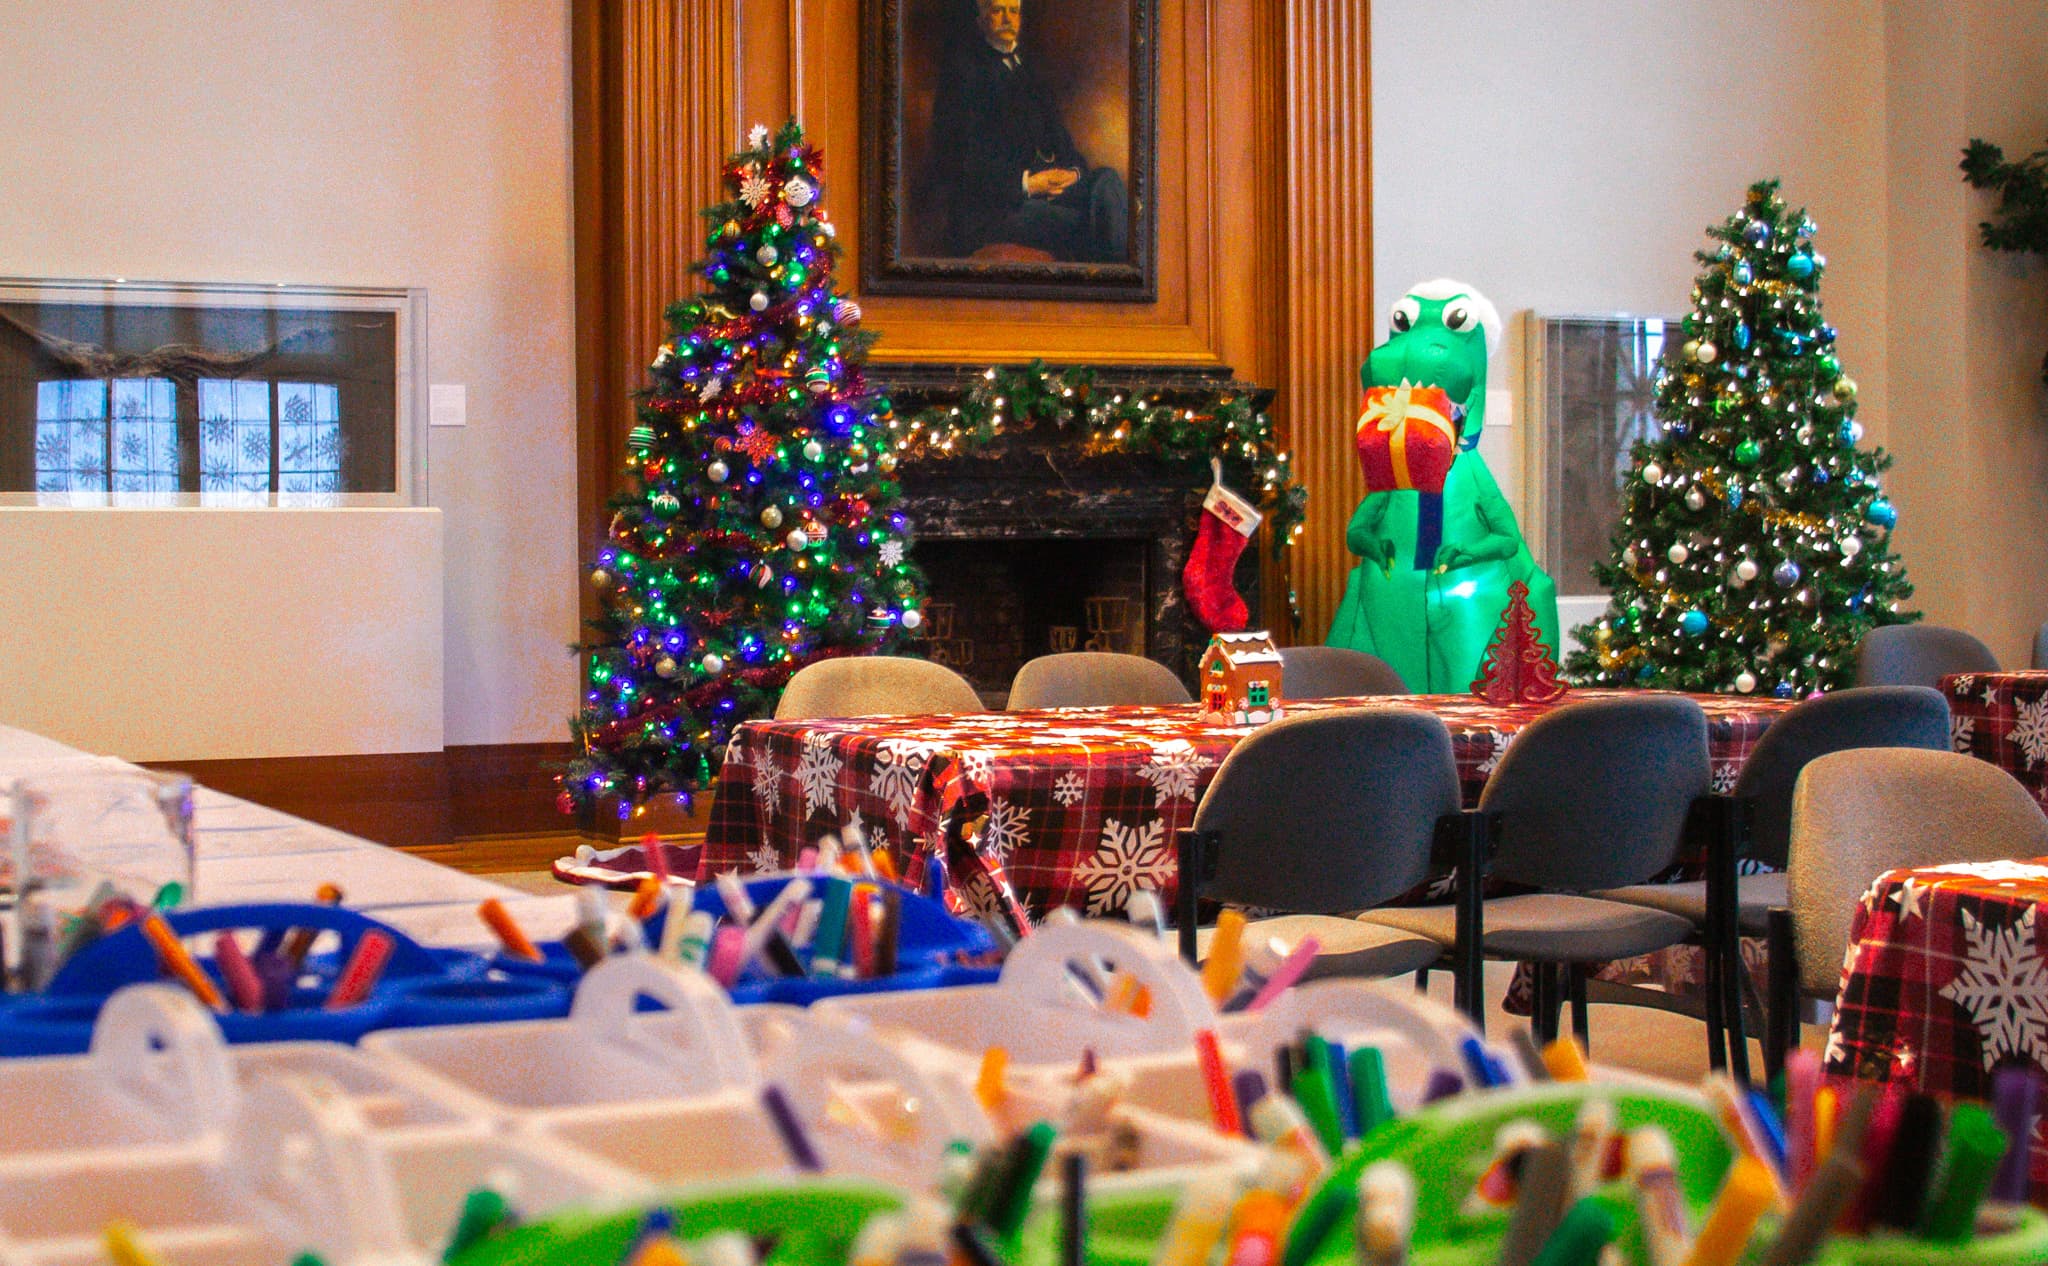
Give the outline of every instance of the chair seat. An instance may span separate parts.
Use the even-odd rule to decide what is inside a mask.
[[[1704,923],[1706,912],[1706,882],[1702,880],[1675,884],[1647,884],[1597,892],[1592,895],[1601,899],[1658,909],[1685,918],[1697,928]],[[1766,933],[1768,912],[1773,907],[1790,907],[1785,872],[1738,876],[1739,925],[1743,934],[1761,936]]]
[[[1604,961],[1647,953],[1683,942],[1694,932],[1691,921],[1660,910],[1568,894],[1537,893],[1485,901],[1483,949],[1488,956],[1558,962]],[[1456,941],[1455,909],[1449,905],[1379,908],[1361,915],[1361,920],[1419,934],[1447,947]]]
[[[1361,977],[1389,977],[1411,973],[1437,962],[1443,947],[1432,939],[1335,915],[1291,914],[1250,921],[1244,931],[1245,941],[1275,937],[1292,946],[1305,936],[1314,935],[1321,948],[1304,977],[1308,979],[1338,976]],[[1206,961],[1215,929],[1202,927],[1197,934],[1197,958]]]

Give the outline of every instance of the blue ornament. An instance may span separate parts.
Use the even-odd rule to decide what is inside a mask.
[[[1788,559],[1780,563],[1773,569],[1772,580],[1781,588],[1790,588],[1799,582],[1802,572],[1798,564]]]
[[[1879,497],[1871,502],[1866,514],[1868,521],[1881,527],[1888,529],[1895,525],[1897,516],[1895,509],[1887,499]]]
[[[1815,332],[1815,336],[1821,343],[1832,343],[1837,337],[1837,330],[1830,325],[1823,323]]]
[[[1730,509],[1739,509],[1743,501],[1745,494],[1742,486],[1731,482],[1725,486],[1724,496]]]
[[[1794,696],[1795,690],[1789,683],[1781,682],[1772,689],[1775,696],[1782,699],[1788,699]]]
[[[1651,665],[1645,664],[1638,669],[1635,675],[1639,682],[1649,682],[1654,676],[1654,669]]]
[[[1753,221],[1746,227],[1745,234],[1746,240],[1755,246],[1762,246],[1769,240],[1771,233],[1769,226],[1761,221]]]
[[[1829,472],[1823,467],[1816,466],[1812,473],[1812,478],[1815,485],[1824,487],[1830,480]]]
[[[1680,627],[1687,636],[1698,637],[1706,631],[1709,622],[1704,613],[1696,609],[1685,611],[1680,620]]]
[[[1870,590],[1866,589],[1850,596],[1848,600],[1848,606],[1851,611],[1861,611],[1871,597]]]
[[[1753,272],[1748,262],[1744,260],[1737,263],[1733,270],[1733,280],[1740,286],[1749,286],[1753,280]]]
[[[1738,322],[1734,328],[1733,339],[1736,347],[1740,350],[1747,350],[1751,344],[1752,337],[1751,332],[1746,323]]]
[[[1797,280],[1805,280],[1811,277],[1815,271],[1813,256],[1805,251],[1797,251],[1788,258],[1786,268],[1789,275]]]

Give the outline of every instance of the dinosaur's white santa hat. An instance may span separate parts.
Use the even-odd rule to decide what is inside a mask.
[[[1440,278],[1412,285],[1406,294],[1419,299],[1444,300],[1462,296],[1470,302],[1484,332],[1489,359],[1497,354],[1502,335],[1502,323],[1496,308],[1483,294],[1474,287],[1448,278]]]

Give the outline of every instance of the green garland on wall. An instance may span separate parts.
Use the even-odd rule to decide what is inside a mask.
[[[1085,366],[1052,371],[1040,360],[1022,367],[989,367],[958,403],[887,420],[899,461],[938,460],[981,453],[1006,435],[1045,427],[1084,438],[1083,453],[1133,455],[1205,464],[1212,458],[1220,460],[1226,482],[1259,504],[1267,514],[1273,559],[1278,562],[1302,528],[1308,492],[1293,477],[1289,452],[1279,447],[1272,419],[1245,395],[1226,393],[1196,406],[1169,404],[1154,396],[1139,396],[1096,386],[1094,372]]]

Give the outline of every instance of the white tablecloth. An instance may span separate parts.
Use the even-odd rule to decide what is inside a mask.
[[[494,942],[475,914],[476,905],[487,897],[498,897],[536,940],[558,938],[574,923],[573,898],[534,896],[210,789],[200,787],[194,796],[197,855],[195,899],[210,905],[312,899],[319,884],[332,881],[343,889],[348,905],[430,944],[484,949]],[[90,754],[28,732],[0,725],[0,788],[21,777],[138,769],[118,759]]]

